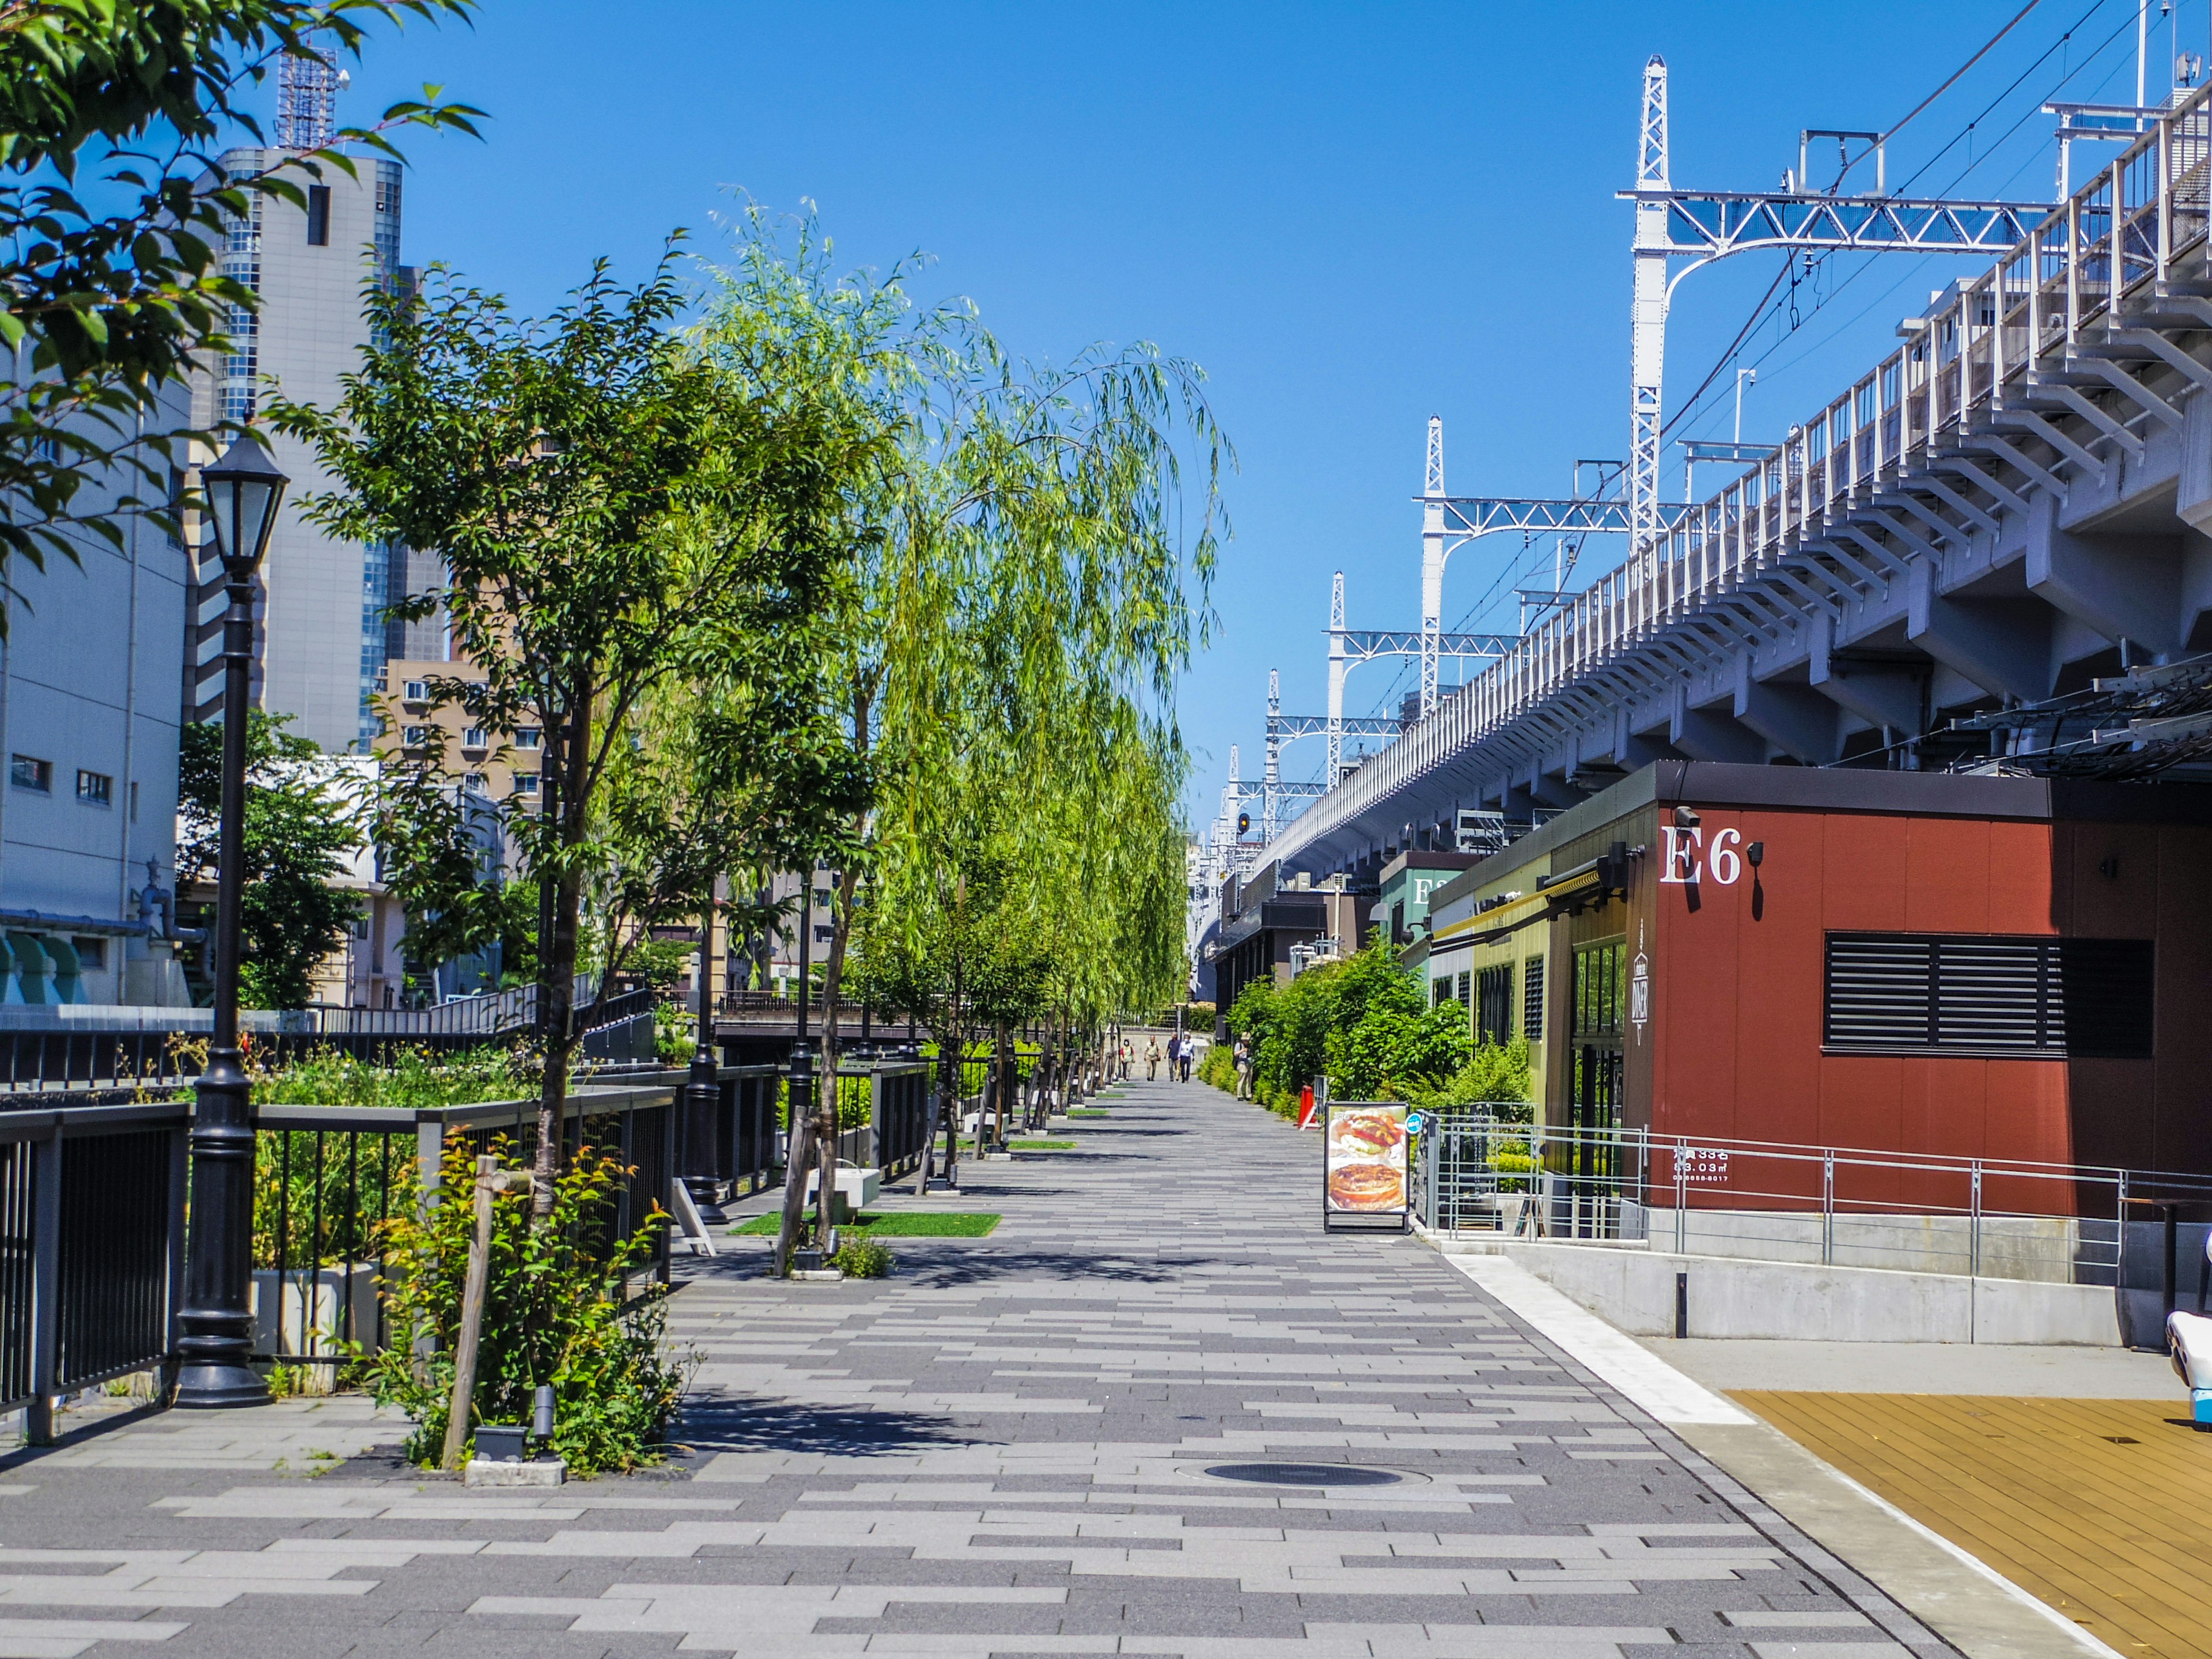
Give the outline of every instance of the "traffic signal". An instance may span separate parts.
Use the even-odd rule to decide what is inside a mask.
[[[1237,832],[1240,837],[1249,831],[1251,825],[1250,815],[1249,811],[1239,811],[1237,822]]]

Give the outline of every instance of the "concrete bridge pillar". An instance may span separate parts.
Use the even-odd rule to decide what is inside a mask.
[[[1929,669],[1837,660],[1832,619],[1816,615],[1812,623],[1808,678],[1812,690],[1872,726],[1916,736],[1923,731],[1927,714],[1925,693]]]
[[[1906,641],[1991,695],[2034,702],[2051,696],[2050,614],[2040,601],[2033,599],[1990,599],[1947,598],[1936,591],[1934,565],[1923,559],[1914,560],[1910,578]]]
[[[1766,757],[1766,739],[1731,716],[1690,707],[1686,691],[1677,690],[1669,726],[1669,742],[1673,747],[1694,760],[1753,764],[1765,763]]]
[[[2184,637],[2180,586],[2182,551],[2179,536],[2085,536],[2067,532],[2057,526],[2058,504],[2047,495],[2036,497],[2027,523],[2026,579],[2030,592],[2115,643],[2128,640],[2148,656],[2177,653]]]

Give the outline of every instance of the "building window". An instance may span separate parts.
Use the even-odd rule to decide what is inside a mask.
[[[1470,1006],[1470,994],[1471,976],[1469,973],[1462,971],[1458,976],[1457,981],[1456,1000],[1464,1006]]]
[[[534,798],[539,793],[539,775],[534,772],[519,772],[514,775],[514,786],[515,793],[521,796]]]
[[[51,761],[16,754],[12,757],[10,775],[14,787],[44,793],[51,793],[52,767]]]
[[[1574,955],[1574,996],[1571,1009],[1572,1037],[1617,1039],[1621,1036],[1626,987],[1623,974],[1624,945],[1617,943],[1577,948]]]
[[[1432,981],[1432,1006],[1439,1008],[1452,998],[1452,980],[1447,975]]]
[[[514,747],[520,750],[535,751],[542,749],[543,735],[541,727],[521,727],[514,732]]]
[[[2039,1054],[2145,1059],[2153,1054],[2154,950],[2152,941],[2034,937],[1831,933],[1826,939],[1823,1045],[1830,1049],[1866,1053]]]
[[[309,246],[325,246],[329,245],[331,191],[328,185],[309,185],[307,189],[307,241]]]
[[[814,928],[815,943],[818,945],[826,945],[831,943],[834,931],[833,927],[828,925],[817,925]]]
[[[411,703],[428,702],[428,692],[426,682],[419,678],[404,681],[403,690],[403,701]]]
[[[1523,963],[1523,1000],[1522,1034],[1533,1046],[1540,1042],[1543,1035],[1545,958],[1532,956]]]
[[[471,771],[465,775],[463,781],[465,789],[481,793],[488,792],[489,781],[487,775],[482,772]]]
[[[477,726],[471,726],[465,729],[462,738],[463,749],[482,750],[487,747],[484,730]]]
[[[428,726],[417,725],[403,727],[402,742],[404,746],[410,749],[425,747],[428,745],[430,730]]]
[[[112,805],[113,781],[111,775],[80,769],[76,773],[76,794],[80,803],[106,807]]]
[[[131,822],[135,823],[138,821],[140,784],[135,781],[129,785],[129,817]]]
[[[1474,994],[1475,1035],[1478,1044],[1504,1045],[1511,1037],[1511,1004],[1513,987],[1513,965],[1509,963],[1483,968],[1475,975]]]
[[[106,967],[106,939],[95,936],[78,936],[70,939],[82,969],[101,970]]]

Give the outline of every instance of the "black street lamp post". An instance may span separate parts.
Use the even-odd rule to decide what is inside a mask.
[[[230,599],[224,623],[223,741],[216,925],[214,935],[214,1027],[207,1067],[199,1079],[191,1139],[191,1188],[176,1404],[183,1407],[216,1408],[264,1404],[270,1397],[265,1382],[252,1368],[252,1237],[255,1136],[248,1079],[241,1064],[238,1012],[243,835],[254,576],[264,556],[288,479],[251,435],[239,438],[217,464],[201,471]]]
[[[702,921],[697,992],[697,1040],[684,1092],[684,1162],[682,1178],[703,1225],[725,1224],[728,1218],[717,1202],[719,1179],[717,1119],[721,1094],[718,1074],[719,1050],[715,1032],[714,884],[710,883],[708,900]]]

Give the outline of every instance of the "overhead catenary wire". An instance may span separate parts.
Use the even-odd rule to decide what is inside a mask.
[[[2094,0],[2075,21],[1972,118],[1925,160],[1893,193],[1903,195],[1944,155],[1976,130],[1980,122],[2008,99],[2053,55],[2062,51],[2084,25],[2112,0]],[[1662,427],[1662,438],[1698,411],[1704,397],[1735,362],[1749,337],[1766,318],[1767,309],[1794,266],[1794,254],[1784,262],[1738,332],[1696,388]],[[2066,82],[2084,71],[2134,21],[2131,11],[2117,28],[2093,50],[2080,67],[2069,67],[2056,84],[1947,187],[1947,192],[1990,156]],[[2033,10],[2038,0],[2032,0],[1962,65],[1882,136],[1884,143],[1950,88]],[[1863,264],[1829,291],[1826,300],[1832,300],[1865,268]]]
[[[2080,65],[2071,67],[2000,136],[1996,143],[1978,158],[1971,161],[1941,190],[1947,196],[1972,172],[1999,152],[1999,149],[2040,112],[2044,104],[2064,88],[2068,82],[2089,71],[2106,51],[2122,37],[2134,20],[2126,15],[2112,32],[2094,47]],[[1834,340],[1842,331],[1856,324],[1911,278],[1915,267],[1908,265],[1892,283],[1872,297],[1861,310],[1838,323],[1817,339],[1806,342],[1800,352],[1782,367],[1791,367]],[[1814,314],[1817,314],[1873,265],[1871,255],[1814,304]],[[2065,43],[2063,36],[2026,71],[1975,118],[1977,122],[2020,85],[2033,70]],[[1752,367],[1763,367],[1795,334],[1794,329],[1782,334],[1752,362]],[[1765,317],[1755,315],[1751,324],[1740,332],[1737,342],[1717,368],[1726,368],[1741,351],[1742,339]],[[2022,161],[1998,189],[2008,186],[2039,158],[2032,155]],[[1938,157],[1930,157],[1913,176],[1913,180],[1923,175]],[[2108,1],[2099,0],[2081,21]]]

